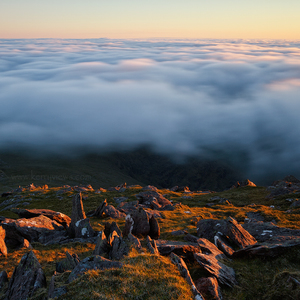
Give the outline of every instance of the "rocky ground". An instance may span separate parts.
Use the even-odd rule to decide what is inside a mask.
[[[299,270],[300,254],[300,202],[297,197],[300,192],[300,181],[292,176],[274,182],[270,187],[258,187],[249,180],[237,184],[228,190],[217,193],[210,191],[192,191],[186,186],[175,186],[169,189],[158,189],[153,186],[128,186],[124,183],[107,189],[93,189],[92,185],[55,187],[28,185],[1,194],[0,241],[0,289],[0,299],[300,299],[300,274]]]

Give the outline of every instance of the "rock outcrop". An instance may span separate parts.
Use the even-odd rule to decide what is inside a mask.
[[[23,256],[18,266],[16,267],[10,280],[5,300],[24,300],[32,297],[39,288],[46,287],[46,278],[40,264],[37,259],[34,253],[31,251]]]

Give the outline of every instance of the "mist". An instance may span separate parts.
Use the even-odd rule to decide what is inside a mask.
[[[37,39],[33,40],[0,40],[0,150],[23,148],[44,153],[72,153],[89,151],[132,150],[148,144],[153,151],[170,156],[179,161],[195,156],[205,159],[223,159],[243,170],[244,174],[251,179],[278,178],[290,174],[300,176],[300,42],[291,41],[203,40],[114,40],[108,39],[74,40]]]

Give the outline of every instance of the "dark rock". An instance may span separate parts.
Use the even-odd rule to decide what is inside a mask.
[[[101,218],[103,215],[105,207],[108,205],[107,202],[106,198],[97,208],[97,209],[88,213],[89,216],[97,216],[95,217]]]
[[[138,237],[142,236],[146,237],[145,236],[149,235],[150,231],[149,217],[148,216],[146,212],[141,208],[138,209],[138,210],[131,213],[126,216],[125,221],[126,219],[123,235],[126,236],[130,233]]]
[[[113,198],[116,203],[119,204],[129,199],[127,198],[129,197],[115,197]]]
[[[173,210],[174,208],[171,202],[162,195],[159,193],[155,191],[145,191],[147,192],[142,192],[136,195],[136,196],[139,200],[139,204],[142,204],[147,206],[147,207],[156,209],[161,210]]]
[[[144,191],[157,191],[158,189],[154,186],[149,185],[144,187],[141,189]]]
[[[210,299],[215,300],[223,300],[220,287],[216,278],[214,277],[209,277],[207,278],[200,278],[195,281],[196,288],[197,288],[199,292]]]
[[[108,239],[108,243],[110,247],[109,256],[110,259],[115,260],[119,260],[124,257],[123,256],[127,254],[129,249],[128,248],[127,244],[124,241],[121,236],[118,235],[116,231],[113,231],[113,233],[111,233]]]
[[[60,243],[68,238],[68,235],[66,231],[48,231],[41,233],[38,240],[41,244],[47,245],[56,244]]]
[[[149,234],[149,236],[153,239],[158,239],[160,235],[160,228],[158,223],[154,216],[152,215],[149,220],[150,229]]]
[[[122,212],[121,212],[115,208],[115,207],[111,205],[107,205],[104,209],[104,211],[103,211],[105,215],[112,218],[119,219],[126,217],[126,214]]]
[[[146,239],[147,246],[151,254],[158,255],[160,254],[156,244],[156,241],[151,239],[148,235]]]
[[[6,197],[11,196],[14,194],[11,192],[5,192],[1,194],[1,197]]]
[[[233,269],[229,267],[218,261],[214,254],[213,254],[194,253],[194,257],[199,264],[212,275],[217,278],[217,279],[221,285],[222,284],[232,287],[237,284],[235,277],[235,273]]]
[[[212,242],[214,242],[214,236],[215,236],[217,232],[221,231],[222,228],[225,228],[226,223],[225,220],[205,219],[201,220],[197,223],[197,236],[203,238],[204,238]]]
[[[133,201],[129,202],[123,202],[118,205],[118,210],[127,214],[134,211],[138,209],[138,201]]]
[[[108,242],[105,233],[102,231],[101,231],[98,236],[95,248],[93,254],[94,255],[98,255],[102,256],[108,253],[109,249]]]
[[[135,248],[139,251],[143,250],[142,249],[142,247],[139,239],[130,233],[129,232],[128,237],[129,241],[134,244]]]
[[[75,225],[77,222],[78,221],[86,218],[86,216],[84,210],[82,201],[82,197],[81,193],[74,195],[72,202],[72,207],[71,222],[68,230],[70,237],[74,237],[75,235]]]
[[[6,231],[2,228],[4,227],[0,226],[0,256],[5,255],[3,256],[7,256],[7,249],[5,241]]]
[[[7,273],[4,269],[4,271],[1,271],[0,274],[0,291],[8,281]]]
[[[46,278],[44,274],[40,264],[37,259],[34,253],[30,251],[23,256],[18,266],[14,270],[13,274],[9,282],[8,290],[7,291],[5,300],[24,300],[32,297],[39,288],[46,287]]]
[[[246,214],[248,218],[248,220],[246,221],[251,222],[263,221],[266,219],[258,212],[250,212],[246,213]]]
[[[171,253],[170,257],[172,262],[177,266],[181,275],[187,282],[191,287],[196,300],[204,300],[203,296],[201,294],[198,290],[190,275],[189,271],[183,259],[173,253]]]
[[[226,221],[226,229],[225,234],[230,240],[232,242],[237,246],[240,248],[244,248],[250,245],[256,244],[257,242],[255,238],[246,230],[234,219],[230,216]]]
[[[293,202],[290,206],[290,208],[296,208],[300,207],[300,201],[298,198],[297,200]]]
[[[79,276],[85,273],[86,271],[91,270],[97,270],[97,269],[101,270],[118,268],[122,268],[122,263],[109,260],[97,255],[95,256],[91,256],[86,258],[79,263],[73,270],[70,275],[68,279],[68,283],[72,282],[74,280]]]
[[[253,223],[247,223],[243,224],[243,228],[247,230],[251,235],[253,235],[258,242],[268,242],[268,244],[275,244],[282,243],[286,241],[293,240],[300,237],[300,230],[296,230],[280,227],[277,226],[272,223],[257,222]]]
[[[206,239],[202,238],[198,238],[197,242],[201,250],[200,252],[204,253],[202,254],[212,255],[217,259],[227,259],[227,258],[222,251],[221,251],[212,243]]]
[[[175,230],[177,231],[172,231],[171,234],[175,236],[186,235],[188,232],[185,230]]]
[[[156,243],[158,249],[160,254],[166,256],[172,254],[170,253],[175,253],[175,254],[180,256],[189,261],[193,261],[194,259],[194,253],[202,252],[201,251],[201,247],[196,243],[188,243],[177,241],[161,240],[157,240]]]
[[[256,185],[248,179],[245,180],[240,182],[237,182],[235,186],[236,187],[243,187],[247,186],[256,187]]]
[[[279,244],[264,244],[262,245],[258,244],[252,245],[242,249],[235,252],[232,257],[234,258],[247,257],[245,258],[262,257],[269,257],[274,258],[279,256],[285,253],[290,249],[294,247],[299,247],[300,243],[300,239],[294,239],[296,240],[287,241],[283,243]]]
[[[14,220],[14,222],[11,222],[6,224],[2,224],[4,227],[6,231],[7,229],[10,235],[12,231],[16,231],[24,238],[25,238],[31,242],[38,241],[40,235],[50,231],[63,230],[64,230],[63,226],[55,221],[48,218],[42,215],[40,215],[40,216],[28,219],[23,218],[21,219]],[[11,236],[8,237],[11,238]]]
[[[231,257],[235,251],[234,250],[232,247],[230,247],[228,240],[221,232],[219,232],[215,235],[214,240],[215,244],[219,250],[226,254],[229,257]]]
[[[64,226],[64,228],[67,228],[71,222],[71,218],[66,215],[59,212],[54,211],[46,209],[11,209],[14,213],[18,214],[20,218],[29,218],[36,217],[40,215],[43,215],[51,219]]]
[[[88,218],[87,218],[80,220],[75,223],[75,238],[87,238],[95,236],[95,233],[90,224],[90,222]]]
[[[61,261],[56,263],[56,271],[60,273],[62,273],[66,271],[72,271],[76,266],[76,265],[80,263],[80,260],[77,254],[70,255],[68,251],[66,251],[66,258]]]

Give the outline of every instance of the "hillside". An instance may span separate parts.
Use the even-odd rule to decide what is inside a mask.
[[[245,253],[236,246],[231,244],[234,253],[230,260],[221,259],[222,263],[234,270],[236,283],[230,287],[217,275],[223,299],[298,299],[300,294],[299,282],[300,226],[299,208],[297,195],[300,191],[299,181],[291,177],[274,183],[273,187],[242,186],[221,192],[191,192],[186,188],[172,189],[157,189],[153,187],[131,186],[116,187],[109,189],[94,190],[90,186],[74,187],[28,187],[1,198],[2,227],[18,218],[16,209],[49,209],[74,217],[74,199],[80,190],[85,213],[92,212],[106,199],[107,201],[105,213],[89,217],[92,229],[96,232],[106,232],[108,224],[116,223],[124,234],[126,224],[124,217],[116,218],[109,214],[114,208],[121,212],[126,212],[125,208],[134,206],[138,198],[141,207],[154,216],[160,229],[159,238],[154,240],[159,252],[151,252],[146,237],[140,236],[141,246],[140,250],[124,236],[120,239],[128,246],[126,255],[119,259],[123,267],[119,269],[87,271],[72,282],[67,283],[71,270],[53,276],[58,262],[65,261],[66,251],[78,256],[79,260],[90,257],[94,250],[97,238],[70,239],[64,230],[59,233],[63,235],[64,242],[55,242],[55,238],[44,236],[44,240],[33,238],[30,243],[46,277],[47,286],[39,289],[30,299],[45,299],[51,286],[55,287],[55,294],[63,293],[56,299],[194,299],[190,286],[183,278],[175,265],[166,254],[164,244],[173,243],[188,245],[183,252],[173,250],[185,260],[193,281],[199,288],[199,279],[212,276],[190,256],[196,248],[214,232],[213,226],[207,233],[202,227],[205,221],[227,222],[232,217],[254,236],[258,244],[245,247],[250,254]],[[19,249],[8,245],[8,257],[0,257],[1,271],[6,270],[8,278],[12,277],[14,267],[18,265],[22,256],[32,250],[24,247]],[[158,209],[152,210],[142,196],[149,195],[153,192],[157,193],[156,199],[149,200]],[[202,291],[204,299],[214,299],[211,293]],[[1,290],[3,299],[8,286],[6,282]],[[198,244],[192,243],[191,239],[199,239]],[[102,254],[108,259],[113,254]],[[134,214],[134,210],[126,213]]]

